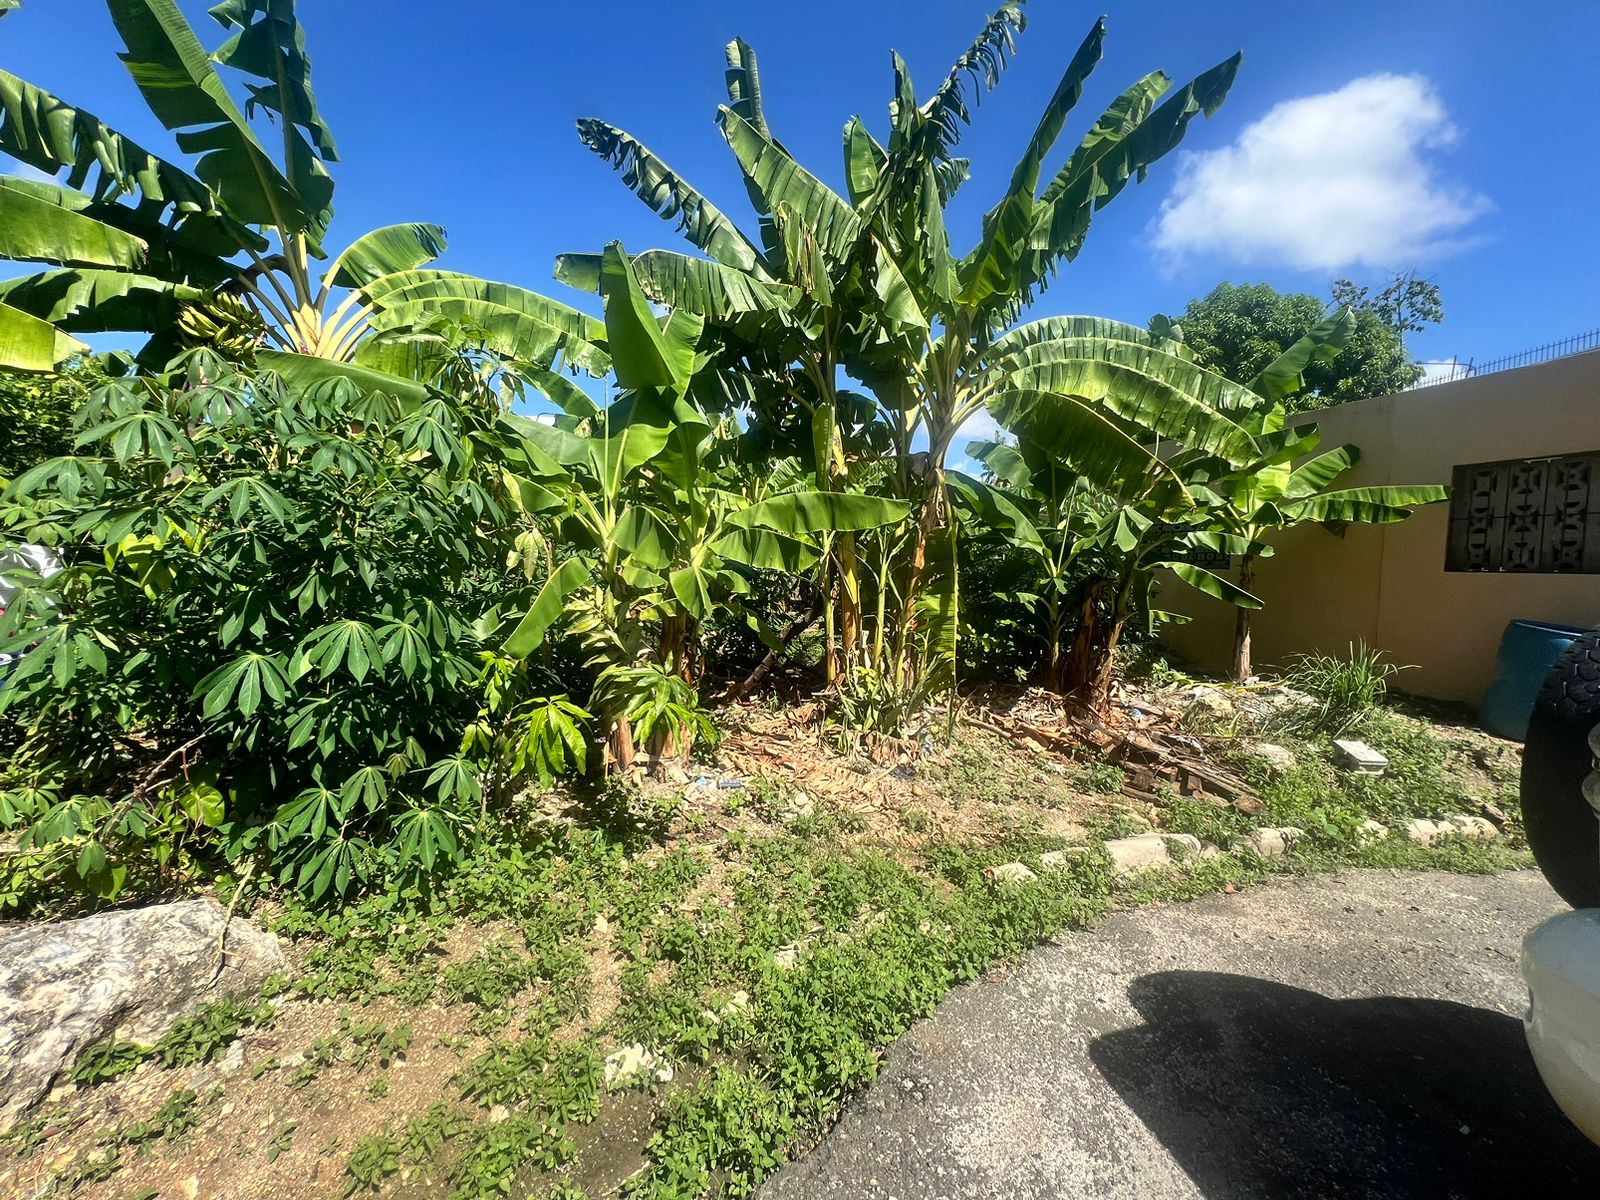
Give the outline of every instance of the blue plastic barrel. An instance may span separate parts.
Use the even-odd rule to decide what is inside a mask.
[[[1515,619],[1507,625],[1500,644],[1493,677],[1480,708],[1480,722],[1486,730],[1501,737],[1518,741],[1524,741],[1534,705],[1543,682],[1560,656],[1586,628]]]

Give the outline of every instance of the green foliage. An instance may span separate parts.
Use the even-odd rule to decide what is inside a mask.
[[[925,731],[931,720],[929,704],[938,691],[937,680],[926,675],[911,681],[885,674],[871,666],[859,666],[852,669],[837,685],[832,716],[841,729],[840,747],[848,744],[854,735],[865,733],[881,733],[896,736],[911,736]]]
[[[688,1093],[672,1097],[665,1110],[660,1130],[648,1146],[658,1159],[647,1186],[631,1190],[630,1195],[692,1196],[706,1193],[714,1177],[727,1178],[723,1193],[732,1196],[749,1196],[760,1181],[782,1163],[781,1151],[794,1134],[793,1118],[788,1116],[768,1085],[748,1072],[720,1066],[711,1080]]]
[[[271,374],[244,376],[216,359],[198,355],[172,389],[119,381],[98,391],[85,410],[81,453],[30,470],[6,494],[29,539],[77,546],[67,571],[28,583],[0,622],[7,646],[38,644],[12,675],[0,707],[29,724],[21,750],[7,770],[7,823],[24,829],[23,846],[51,850],[89,887],[116,870],[186,869],[196,853],[267,853],[278,876],[314,896],[347,893],[356,882],[384,874],[419,879],[463,858],[482,816],[477,770],[454,755],[471,718],[473,622],[501,555],[502,501],[494,471],[480,464],[473,443],[490,418],[441,394],[413,407],[340,381],[297,390]],[[510,764],[539,774],[573,765],[531,735],[536,748]],[[48,503],[48,516],[21,506]]]
[[[8,481],[44,461],[71,452],[75,433],[71,420],[91,392],[105,381],[105,374],[95,359],[84,359],[65,365],[60,374],[46,375],[0,370],[0,481]]]
[[[91,1085],[112,1080],[131,1071],[148,1059],[158,1059],[164,1068],[187,1066],[216,1060],[245,1029],[272,1024],[277,1014],[272,1004],[266,1002],[250,1005],[233,999],[204,1004],[187,1016],[181,1017],[152,1045],[110,1040],[93,1043],[81,1050],[69,1074],[75,1083]]]
[[[1072,785],[1085,793],[1105,795],[1120,794],[1127,780],[1124,771],[1114,764],[1101,762],[1085,762],[1073,767],[1068,774]]]
[[[69,1074],[73,1082],[90,1086],[117,1078],[135,1069],[153,1053],[152,1048],[137,1043],[109,1040],[93,1043],[80,1052]]]
[[[198,1122],[198,1116],[196,1112],[197,1093],[190,1088],[175,1093],[166,1100],[148,1120],[138,1122],[122,1131],[122,1139],[128,1143],[137,1144],[153,1140],[176,1138],[193,1129]]]
[[[224,1000],[205,1005],[189,1016],[179,1018],[155,1044],[152,1050],[164,1067],[186,1066],[216,1060],[245,1029],[270,1025],[276,1018],[277,1009],[269,1002],[248,1005],[239,1001]]]
[[[1361,726],[1383,707],[1392,679],[1408,667],[1386,661],[1383,653],[1370,648],[1363,642],[1350,644],[1346,657],[1318,653],[1298,655],[1284,676],[1284,682],[1316,698],[1313,705],[1292,707],[1279,719],[1283,727],[1306,735],[1319,734],[1338,737]]]
[[[636,667],[610,667],[601,675],[596,688],[603,694],[627,697],[620,704],[622,714],[630,721],[641,743],[670,742],[685,749],[697,743],[713,747],[717,738],[716,728],[701,707],[694,690],[686,681],[659,665],[648,664]]]
[[[1427,325],[1443,321],[1444,312],[1438,286],[1432,281],[1418,276],[1414,270],[1396,274],[1374,295],[1369,287],[1356,285],[1352,280],[1342,278],[1335,280],[1331,289],[1334,302],[1372,313],[1387,327],[1400,336],[1410,332],[1419,332]]]
[[[387,1135],[376,1135],[362,1139],[347,1158],[344,1171],[349,1177],[346,1183],[344,1196],[351,1196],[362,1190],[379,1190],[387,1178],[399,1170],[402,1164],[400,1144]]]
[[[1326,302],[1304,293],[1281,294],[1267,284],[1239,285],[1224,283],[1202,298],[1191,301],[1179,319],[1184,341],[1200,364],[1233,380],[1248,380],[1273,361],[1325,315]],[[1382,312],[1375,310],[1363,289],[1335,285],[1333,299],[1340,304],[1355,304],[1357,325],[1344,348],[1330,360],[1309,364],[1304,371],[1304,389],[1289,402],[1295,411],[1304,411],[1403,391],[1421,378],[1421,370],[1405,349],[1404,331],[1390,320],[1391,304],[1384,303]],[[1438,320],[1426,306],[1420,309],[1404,305],[1422,321]]]
[[[332,258],[320,281],[312,275],[332,213],[334,141],[316,103],[304,34],[291,1],[225,0],[209,13],[231,35],[211,53],[171,0],[109,0],[110,18],[125,47],[121,55],[154,119],[194,158],[189,166],[162,160],[92,115],[8,73],[0,73],[0,150],[61,183],[7,177],[0,181],[0,258],[55,267],[0,285],[0,365],[41,372],[84,348],[70,332],[126,331],[150,335],[138,357],[146,368],[159,369],[183,347],[206,346],[241,362],[259,356],[306,382],[342,377],[425,393],[409,380],[457,377],[461,349],[514,359],[546,372],[561,353],[600,374],[607,362],[594,320],[535,293],[451,272],[422,269],[445,250],[443,228],[408,222],[369,231]],[[242,112],[229,87],[249,92]]]

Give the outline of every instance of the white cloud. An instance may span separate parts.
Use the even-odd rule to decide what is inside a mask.
[[[1466,245],[1466,227],[1493,207],[1486,197],[1441,176],[1433,160],[1457,140],[1458,132],[1429,81],[1422,76],[1378,74],[1356,79],[1336,91],[1285,101],[1242,131],[1234,145],[1181,157],[1177,182],[1154,225],[1154,245],[1174,267],[1201,255],[1235,262],[1327,272],[1355,265],[1396,271]]]

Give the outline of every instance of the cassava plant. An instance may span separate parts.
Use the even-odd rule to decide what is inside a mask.
[[[0,815],[42,859],[40,871],[111,895],[133,878],[142,885],[212,857],[261,854],[275,874],[314,897],[344,893],[372,877],[425,878],[464,854],[485,815],[479,765],[459,753],[463,731],[475,716],[476,618],[499,588],[510,530],[502,472],[480,459],[476,443],[493,416],[440,393],[413,405],[338,378],[303,387],[269,372],[244,373],[209,351],[194,351],[177,377],[117,380],[95,391],[78,415],[78,452],[25,471],[4,495],[7,536],[56,547],[63,569],[47,578],[7,571],[19,591],[0,619],[1,649],[27,651],[0,693],[0,712],[21,729],[21,745],[7,766]]]

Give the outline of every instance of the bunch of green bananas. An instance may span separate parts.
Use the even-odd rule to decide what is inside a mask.
[[[233,293],[217,292],[202,301],[185,304],[179,311],[177,323],[180,336],[187,347],[205,346],[213,349],[224,357],[237,362],[249,361],[260,344],[266,328],[258,313],[241,297]]]

